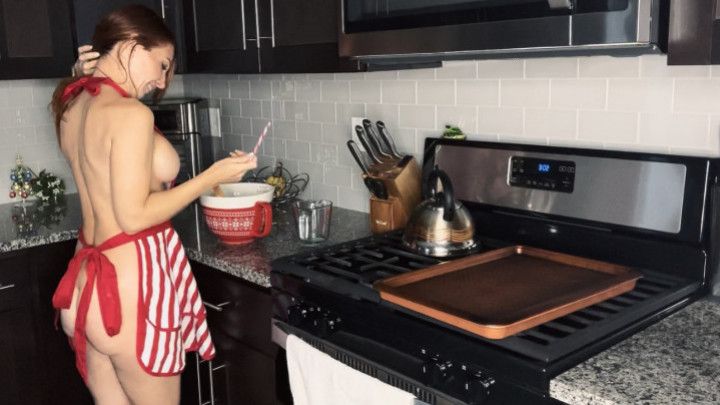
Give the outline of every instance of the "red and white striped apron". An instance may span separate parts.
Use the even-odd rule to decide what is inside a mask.
[[[110,337],[119,333],[122,323],[115,268],[102,252],[131,242],[135,244],[138,260],[138,284],[136,355],[138,362],[147,373],[157,376],[178,375],[185,367],[185,351],[197,351],[203,359],[210,360],[216,353],[207,325],[205,309],[179,237],[170,224],[166,222],[131,235],[121,233],[110,238],[98,246],[88,246],[80,232],[79,239],[82,246],[71,261],[53,296],[53,306],[57,309],[66,309],[70,307],[77,276],[83,262],[87,261],[86,270],[87,280],[80,295],[72,342],[76,355],[76,365],[83,379],[87,378],[86,357],[86,338],[85,327],[93,286],[97,286],[100,311],[105,329]]]

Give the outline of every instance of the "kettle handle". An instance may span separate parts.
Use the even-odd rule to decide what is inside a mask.
[[[427,188],[433,196],[433,198],[438,198],[438,194],[441,194],[443,199],[443,219],[448,222],[453,220],[455,212],[454,195],[452,184],[447,174],[435,166],[429,175],[426,184]],[[439,179],[443,189],[443,193],[436,193],[437,179]]]

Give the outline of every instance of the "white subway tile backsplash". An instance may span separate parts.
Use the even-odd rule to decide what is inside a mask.
[[[579,128],[578,139],[607,143],[610,142],[631,144],[636,142],[638,123],[638,113],[634,112],[596,111],[581,111],[579,119]]]
[[[272,89],[272,95],[273,99],[282,100],[295,100],[295,81],[277,80],[273,80],[271,85]]]
[[[365,80],[354,80],[350,82],[350,101],[353,102],[379,103],[381,100],[381,81]]]
[[[674,110],[678,112],[702,112],[711,113],[720,111],[720,79],[675,79],[675,95]]]
[[[640,65],[640,60],[636,57],[622,57],[600,56],[593,56],[589,57],[579,57],[579,77],[586,77],[605,78],[614,77],[639,77]]]
[[[420,104],[445,105],[455,105],[455,81],[451,80],[437,80],[435,81],[419,81],[417,85],[417,103]]]
[[[477,68],[478,78],[483,79],[491,78],[495,79],[510,78],[523,78],[524,60],[520,59],[501,59],[499,60],[481,60],[477,62]]]
[[[318,80],[314,80],[310,81],[306,80],[304,81],[295,81],[296,95],[296,99],[299,101],[320,101],[322,97],[322,90],[321,86],[322,82]]]
[[[285,119],[291,120],[302,121],[308,120],[308,102],[303,102],[287,101],[284,103],[285,111]]]
[[[322,142],[323,138],[322,131],[322,124],[314,122],[298,122],[296,127],[297,129],[297,139],[301,141],[308,142]]]
[[[675,147],[704,148],[708,146],[709,121],[707,116],[703,114],[674,114],[652,113],[642,113],[640,116],[639,139],[641,145],[655,145]]]
[[[365,117],[374,122],[379,120],[384,122],[389,128],[397,128],[399,125],[399,113],[401,106],[390,104],[367,104]]]
[[[369,212],[369,193],[366,189],[360,190],[351,189],[344,187],[339,187],[339,198],[338,205],[351,209],[365,212]]]
[[[523,133],[523,108],[514,108],[508,107],[504,108],[486,107],[482,106],[478,108],[478,132],[486,134],[495,134],[518,135]]]
[[[350,97],[349,96],[350,91],[349,88],[349,81],[323,81],[322,84],[322,100],[325,101],[348,102]]]
[[[550,81],[541,79],[519,80],[509,79],[500,81],[500,105],[504,107],[548,107],[550,100]]]
[[[465,133],[477,133],[477,107],[473,106],[437,106],[437,116],[436,129],[444,129],[445,125],[449,124],[460,127]]]
[[[525,62],[525,78],[576,78],[578,75],[578,60],[575,58],[538,58],[536,59],[527,59]]]
[[[310,143],[302,141],[287,141],[286,145],[287,149],[286,151],[288,158],[293,159],[304,161],[310,161]]]
[[[324,178],[326,184],[338,186],[347,186],[351,185],[351,171],[349,166],[337,166],[327,164],[324,168]],[[345,148],[340,151],[341,161],[349,162],[352,158],[347,148]]]
[[[640,77],[661,77],[665,78],[672,77],[685,77],[706,78],[710,77],[710,66],[667,66],[667,55],[645,55],[640,57]]]
[[[224,116],[241,116],[241,101],[236,99],[221,99],[221,114]]]
[[[457,105],[466,105],[499,106],[499,94],[500,84],[499,80],[458,80],[456,85],[457,95]]]
[[[230,80],[229,83],[230,98],[235,99],[246,99],[250,98],[250,86],[249,81],[245,80]]]
[[[446,62],[443,67],[431,69],[329,74],[251,75],[184,75],[183,82],[186,95],[215,96],[215,100],[222,108],[222,119],[226,124],[226,147],[237,144],[252,147],[268,118],[273,117],[272,142],[262,149],[261,160],[273,163],[278,159],[312,175],[307,197],[332,199],[338,206],[367,210],[368,193],[344,143],[352,137],[351,116],[385,121],[400,151],[410,153],[421,159],[425,138],[439,136],[446,123],[458,125],[474,140],[544,144],[563,146],[709,155],[720,156],[720,68],[704,66],[667,66],[665,55],[646,55],[641,57],[573,57],[463,61]],[[51,81],[18,83],[0,82],[0,107],[0,123],[7,128],[35,128],[35,132],[22,129],[18,138],[28,142],[49,142],[53,137],[52,124],[48,117],[33,119],[44,105],[39,102],[55,84]],[[29,93],[19,95],[19,105],[13,102],[8,92],[14,88],[29,88]],[[8,139],[13,137],[5,130],[0,136]]]
[[[321,144],[311,143],[311,161],[319,163],[328,164],[337,164],[338,158],[338,145],[328,144]]]
[[[270,100],[272,95],[272,82],[268,80],[258,80],[254,81],[249,81],[250,87],[250,98],[253,99],[266,100]]]
[[[414,69],[402,70],[398,71],[398,78],[402,80],[410,80],[435,79],[435,69],[429,68],[424,69]]]
[[[577,135],[577,110],[534,109],[525,109],[525,130],[524,135],[527,137],[536,138],[559,139],[557,138],[574,139]]]
[[[248,118],[262,118],[262,102],[259,100],[241,100],[241,116]]]
[[[381,88],[382,94],[382,103],[388,103],[413,104],[416,102],[416,82],[407,80],[393,80],[391,81],[387,80],[382,82]]]
[[[477,76],[477,63],[474,61],[446,61],[441,68],[437,68],[435,73],[436,79],[475,79]]]
[[[20,87],[11,87],[6,90],[10,105],[17,107],[29,107],[33,105],[33,91],[31,87],[23,85]],[[48,102],[50,101],[48,98]]]
[[[401,127],[410,127],[423,129],[430,129],[435,128],[435,106],[425,105],[399,105],[399,112],[398,125]]]
[[[335,108],[336,104],[329,102],[310,102],[309,105],[309,120],[311,121],[327,123],[332,123],[336,122],[336,112]]]
[[[610,79],[608,86],[608,99],[607,106],[609,110],[615,110],[653,112],[659,111],[670,112],[672,108],[673,90],[673,84],[671,80],[657,79]]]
[[[550,96],[550,106],[553,108],[559,108],[563,109],[570,108],[593,109],[604,109],[607,101],[607,80],[601,79],[568,79],[551,79]]]

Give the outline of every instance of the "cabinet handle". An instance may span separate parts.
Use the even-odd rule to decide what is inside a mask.
[[[194,0],[192,2],[193,10],[194,30],[195,48],[195,52],[198,53],[200,52],[199,44],[198,29],[197,14],[196,1]]]
[[[164,21],[166,19],[165,6],[165,0],[161,0],[161,16]]]
[[[274,0],[270,0],[270,4],[271,22],[271,43],[273,48],[276,46],[275,41],[275,26],[274,5]]]
[[[223,302],[216,305],[215,304],[211,304],[205,301],[203,301],[203,303],[206,307],[218,312],[222,312],[224,307],[230,304],[231,302],[229,301]]]
[[[242,18],[241,22],[242,28],[242,36],[243,50],[247,50],[246,41],[246,32],[245,11],[245,0],[241,0],[241,14]]]
[[[13,284],[4,285],[0,284],[0,291],[5,290],[7,290],[15,287],[15,285]]]
[[[258,0],[254,0],[255,8],[255,13],[256,33],[256,47],[260,49],[260,34],[259,15]]]

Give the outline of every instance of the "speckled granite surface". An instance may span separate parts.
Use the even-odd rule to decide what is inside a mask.
[[[192,205],[175,217],[172,222],[180,236],[189,258],[239,277],[264,287],[269,287],[270,262],[276,258],[319,247],[364,237],[370,235],[368,217],[366,213],[334,207],[332,217],[329,240],[321,244],[309,245],[301,244],[296,235],[292,214],[287,207],[276,207],[273,212],[273,225],[271,233],[268,237],[256,240],[249,245],[235,246],[224,245],[208,230],[198,206]],[[64,207],[56,207],[51,214],[46,206],[42,211],[33,204],[27,203],[25,209],[15,204],[0,204],[0,253],[77,238],[77,230],[82,222],[79,199],[76,193],[66,196]],[[199,227],[196,227],[195,211],[198,211]]]
[[[300,243],[295,229],[293,216],[288,207],[276,207],[273,211],[273,225],[269,237],[255,240],[252,244],[236,246],[224,245],[209,231],[200,212],[199,217],[199,235],[194,232],[195,226],[194,207],[190,207],[173,219],[173,223],[181,238],[189,258],[229,273],[264,287],[270,287],[270,262],[277,258],[300,252],[364,237],[370,235],[368,214],[335,207],[333,209],[329,239],[321,244],[307,245]]]
[[[552,397],[570,404],[673,404],[720,404],[720,299],[709,298],[694,303],[678,312],[557,377],[551,382],[550,391]]]
[[[77,230],[82,222],[79,198],[75,195],[68,195],[65,199],[65,203],[52,206],[45,205],[39,208],[36,204],[29,202],[24,205],[11,203],[0,205],[0,253],[77,238]]]

